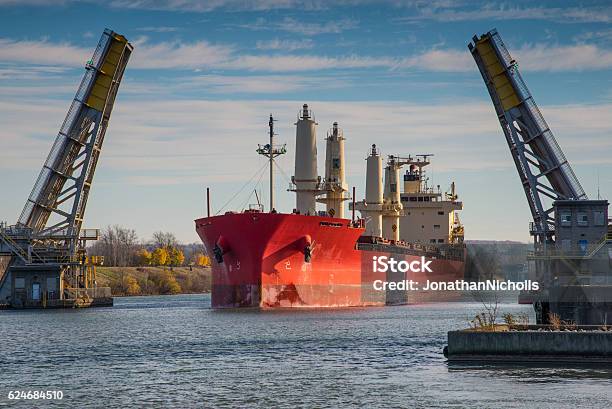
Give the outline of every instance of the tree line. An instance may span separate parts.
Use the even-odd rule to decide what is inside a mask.
[[[527,267],[527,253],[532,248],[530,244],[513,242],[468,243],[467,244],[467,253],[465,269],[465,278],[469,281],[478,281],[500,279],[517,279],[518,275]]]
[[[160,231],[155,232],[151,240],[140,240],[135,230],[116,225],[102,229],[99,239],[88,248],[88,255],[104,256],[104,265],[111,267],[130,267],[151,266],[164,267],[197,266],[210,266],[210,259],[205,253],[204,247],[201,243],[181,244],[173,233]]]

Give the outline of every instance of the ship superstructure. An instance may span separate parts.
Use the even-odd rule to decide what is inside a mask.
[[[321,191],[325,193],[325,197],[318,198],[317,201],[326,205],[326,213],[333,217],[344,218],[344,201],[351,199],[347,196],[348,186],[345,179],[345,166],[344,143],[345,139],[342,131],[339,127],[337,122],[333,122],[331,131],[328,132],[326,139],[326,149],[325,176],[322,183]]]
[[[464,229],[459,219],[458,211],[463,210],[463,203],[459,201],[453,181],[448,192],[441,192],[439,185],[435,188],[430,186],[424,168],[431,163],[429,154],[402,157],[395,155],[389,155],[384,170],[384,182],[382,176],[382,157],[376,145],[373,145],[367,158],[366,183],[366,198],[355,204],[354,208],[360,212],[366,224],[365,237],[380,238],[394,242],[448,246],[463,243]],[[403,184],[400,183],[400,171],[404,166],[408,167],[403,176]]]
[[[403,177],[403,192],[400,196],[404,211],[399,223],[400,240],[414,243],[445,244],[443,245],[463,243],[464,229],[457,212],[463,209],[463,203],[458,198],[455,187],[455,182],[451,182],[449,192],[442,192],[439,185],[435,188],[429,185],[424,168],[430,164],[430,154],[423,155],[409,156],[406,161],[408,168]]]
[[[269,211],[265,213],[261,206],[241,212],[232,212],[196,220],[196,229],[209,253],[214,255],[212,286],[212,308],[261,307],[338,307],[401,304],[423,300],[416,295],[410,298],[407,291],[377,291],[372,284],[376,281],[428,280],[453,281],[464,277],[465,249],[455,212],[462,207],[454,192],[445,196],[428,188],[423,178],[424,163],[420,158],[389,156],[383,173],[383,159],[374,144],[366,160],[366,198],[359,202],[349,196],[345,176],[344,135],[338,123],[334,122],[326,137],[325,172],[323,179],[317,172],[316,122],[308,104],[303,104],[296,123],[295,171],[289,190],[296,193],[296,204],[291,213],[279,213],[271,203]],[[382,272],[373,270],[372,259],[383,256],[408,263],[421,263],[427,259],[432,268],[430,272]],[[269,159],[271,172],[270,196],[273,190],[274,134],[270,118],[270,149],[259,147],[258,152]],[[442,219],[447,220],[442,234],[434,236],[414,228],[416,223],[442,224]],[[352,219],[344,218],[344,202],[351,199]],[[409,167],[404,185],[402,194],[400,171],[404,165]],[[317,211],[316,202],[325,204],[325,210]],[[355,218],[355,209],[361,213],[362,219]],[[412,215],[416,208],[421,216]]]

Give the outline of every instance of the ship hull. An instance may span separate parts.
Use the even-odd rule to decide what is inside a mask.
[[[429,258],[432,272],[422,273],[397,273],[374,271],[372,260],[376,257],[385,256],[410,262],[420,260],[422,254],[413,251],[411,255],[395,251],[393,246],[371,246],[367,249],[357,249],[356,244],[364,229],[353,226],[349,220],[327,217],[272,213],[247,212],[233,213],[196,220],[196,229],[205,246],[207,252],[217,258],[212,260],[212,308],[306,308],[378,306],[445,299],[452,295],[425,291],[383,290],[375,289],[375,283],[408,280],[424,285],[426,281],[451,281],[462,279],[464,274],[464,262],[459,259],[454,260],[437,257]]]

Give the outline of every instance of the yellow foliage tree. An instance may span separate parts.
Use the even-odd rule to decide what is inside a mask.
[[[195,264],[202,267],[209,266],[210,264],[210,258],[207,256],[201,253],[197,253],[194,258],[195,258]]]
[[[170,272],[166,272],[161,280],[159,284],[159,289],[161,294],[177,294],[181,292],[181,288],[174,275]]]
[[[144,249],[140,249],[137,253],[137,259],[138,265],[143,266],[150,265],[152,261],[152,254],[148,250],[143,248]]]
[[[184,262],[185,258],[183,252],[179,249],[175,247],[172,247],[169,252],[170,259],[168,263],[172,266],[181,266]]]
[[[130,275],[128,275],[124,280],[124,285],[125,291],[127,295],[139,295],[141,292],[141,288],[139,284],[135,278]]]
[[[151,264],[155,265],[156,266],[163,266],[167,264],[168,262],[169,256],[168,252],[165,248],[159,247],[154,250],[152,254],[151,260]]]

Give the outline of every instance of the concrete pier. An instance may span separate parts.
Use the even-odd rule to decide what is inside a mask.
[[[450,362],[485,362],[530,363],[538,362],[547,363],[580,363],[612,365],[612,330],[603,331],[598,326],[582,326],[573,331],[567,330],[544,330],[542,326],[528,326],[527,330],[494,331],[478,331],[474,330],[452,331],[448,332],[448,347],[443,351]]]

